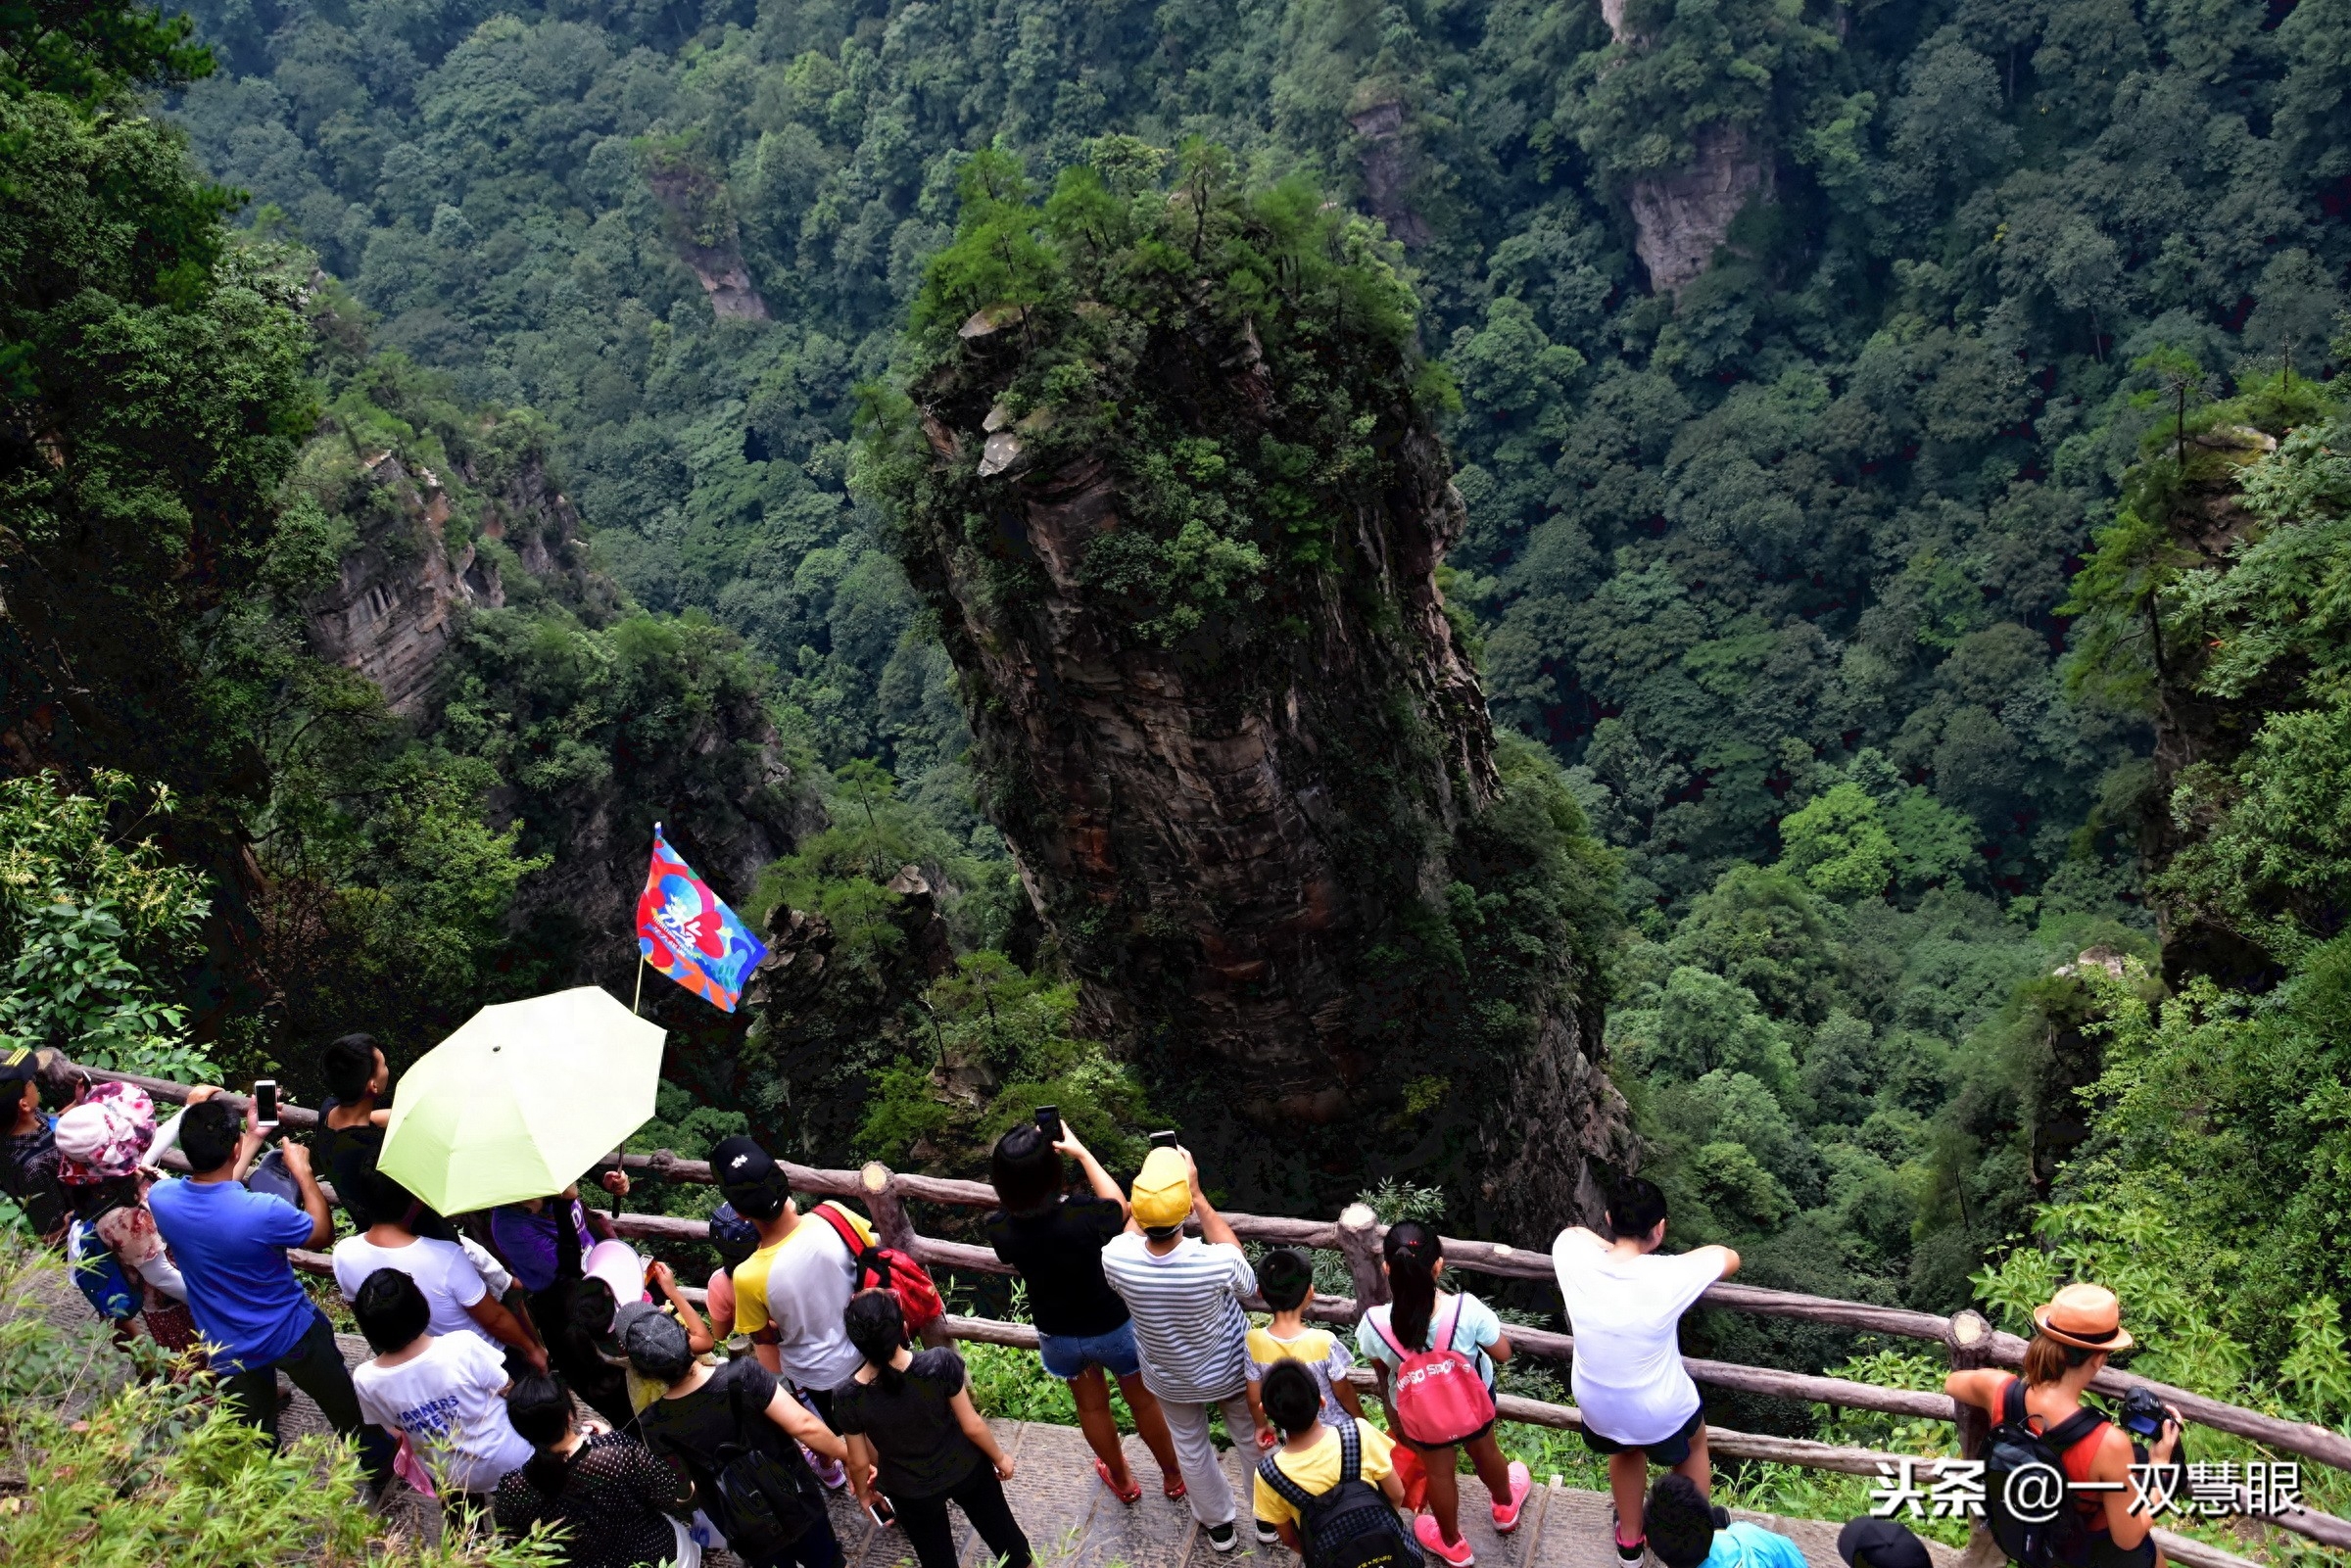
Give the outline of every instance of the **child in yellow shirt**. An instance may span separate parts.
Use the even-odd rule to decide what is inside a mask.
[[[1271,1367],[1260,1382],[1265,1409],[1283,1435],[1279,1447],[1261,1460],[1254,1480],[1253,1506],[1260,1540],[1278,1541],[1306,1556],[1311,1546],[1328,1549],[1347,1545],[1346,1560],[1370,1565],[1384,1559],[1400,1568],[1419,1562],[1398,1515],[1405,1494],[1392,1464],[1392,1440],[1366,1421],[1354,1419],[1338,1430],[1320,1420],[1321,1394],[1306,1364],[1285,1359]]]

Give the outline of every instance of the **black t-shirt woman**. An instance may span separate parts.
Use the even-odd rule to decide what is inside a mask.
[[[1031,1568],[1032,1550],[1005,1498],[1001,1484],[1015,1469],[969,1400],[963,1360],[951,1348],[910,1353],[898,1302],[888,1290],[874,1289],[853,1296],[844,1313],[844,1330],[866,1361],[850,1382],[833,1390],[833,1419],[848,1444],[848,1475],[861,1502],[870,1508],[875,1486],[887,1497],[922,1568],[957,1568],[949,1502],[959,1506],[1003,1568]]]
[[[685,1555],[682,1518],[694,1503],[693,1484],[635,1440],[609,1432],[582,1433],[571,1392],[552,1375],[532,1373],[517,1378],[505,1397],[508,1415],[517,1433],[534,1445],[534,1458],[503,1478],[495,1496],[494,1516],[501,1532],[520,1536],[544,1521],[563,1528],[563,1561],[570,1568],[652,1568]]]
[[[820,1493],[798,1445],[836,1460],[847,1456],[843,1443],[753,1358],[733,1359],[715,1368],[696,1359],[683,1325],[665,1313],[649,1312],[632,1320],[622,1336],[622,1350],[640,1375],[664,1386],[664,1393],[635,1418],[648,1447],[696,1484],[707,1509],[724,1529],[723,1508],[714,1508],[715,1479],[737,1449],[756,1448],[797,1475],[806,1495]],[[821,1505],[808,1528],[786,1547],[759,1556],[736,1552],[751,1568],[840,1568],[843,1555]]]
[[[1141,1437],[1162,1468],[1164,1495],[1173,1499],[1185,1496],[1176,1450],[1157,1401],[1141,1380],[1139,1355],[1126,1304],[1104,1279],[1100,1259],[1104,1246],[1125,1229],[1129,1214],[1125,1195],[1072,1131],[1053,1144],[1032,1123],[1018,1124],[998,1142],[991,1160],[991,1179],[1003,1208],[985,1219],[987,1237],[999,1258],[1020,1271],[1039,1337],[1040,1357],[1049,1373],[1069,1383],[1099,1479],[1129,1505],[1139,1499],[1142,1490],[1128,1466],[1113,1414],[1105,1374],[1116,1377]],[[1079,1160],[1094,1196],[1075,1199],[1063,1194],[1063,1153]]]

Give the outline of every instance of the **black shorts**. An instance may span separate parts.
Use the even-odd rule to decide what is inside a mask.
[[[1495,1422],[1489,1422],[1483,1426],[1454,1443],[1435,1445],[1422,1444],[1403,1435],[1400,1431],[1393,1435],[1396,1441],[1415,1452],[1424,1454],[1445,1452],[1457,1448],[1477,1442],[1493,1433]]]
[[[2117,1546],[2108,1533],[2102,1530],[2092,1534],[2088,1568],[2154,1568],[2157,1558],[2157,1549],[2151,1532],[2137,1547],[2127,1549]]]
[[[1620,1443],[1586,1427],[1581,1434],[1585,1444],[1595,1453],[1607,1455],[1622,1452],[1645,1451],[1649,1462],[1669,1468],[1679,1465],[1689,1457],[1692,1441],[1703,1426],[1703,1410],[1702,1405],[1679,1430],[1667,1438],[1649,1444]]]

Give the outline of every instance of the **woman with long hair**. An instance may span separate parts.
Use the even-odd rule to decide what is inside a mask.
[[[1001,1481],[1011,1479],[1015,1469],[971,1402],[962,1357],[949,1347],[910,1353],[898,1300],[887,1290],[871,1289],[853,1296],[843,1313],[846,1336],[865,1360],[853,1378],[833,1392],[834,1420],[848,1446],[847,1471],[860,1502],[876,1514],[873,1494],[878,1484],[924,1568],[955,1568],[957,1560],[947,1504],[958,1504],[1002,1568],[1030,1568],[1032,1549],[1004,1497]]]
[[[1495,1311],[1469,1293],[1441,1293],[1436,1286],[1444,1265],[1441,1239],[1430,1226],[1409,1219],[1390,1227],[1383,1242],[1383,1262],[1392,1302],[1367,1310],[1358,1328],[1358,1348],[1374,1368],[1390,1416],[1390,1429],[1420,1456],[1427,1478],[1427,1513],[1415,1520],[1418,1542],[1450,1568],[1467,1568],[1475,1554],[1460,1529],[1456,1448],[1465,1449],[1491,1497],[1494,1529],[1506,1534],[1516,1529],[1532,1481],[1525,1464],[1505,1460],[1494,1438],[1491,1399],[1498,1365],[1511,1357],[1511,1348]],[[1415,1439],[1413,1402],[1438,1385],[1428,1374],[1411,1392],[1399,1386],[1397,1375],[1407,1361],[1430,1352],[1449,1355],[1451,1364],[1472,1370],[1485,1389],[1484,1424],[1440,1443]],[[1458,1402],[1457,1408],[1474,1405],[1474,1396]]]
[[[1006,1132],[991,1153],[990,1179],[1002,1208],[985,1218],[987,1238],[999,1258],[1016,1268],[1027,1287],[1031,1313],[1038,1331],[1040,1358],[1047,1372],[1068,1384],[1099,1479],[1129,1506],[1141,1497],[1142,1487],[1126,1458],[1111,1402],[1110,1379],[1115,1379],[1140,1437],[1163,1470],[1163,1496],[1179,1499],[1186,1492],[1175,1444],[1157,1399],[1145,1385],[1129,1307],[1104,1277],[1101,1253],[1127,1226],[1131,1213],[1126,1197],[1076,1133],[1065,1128],[1058,1142],[1026,1121]],[[1076,1160],[1087,1179],[1091,1195],[1075,1199],[1064,1192],[1063,1156]]]
[[[2130,1349],[2135,1341],[2120,1324],[2119,1298],[2102,1286],[2080,1283],[2065,1286],[2034,1313],[2037,1332],[2026,1348],[2021,1378],[2000,1370],[1957,1370],[1946,1376],[1945,1391],[1955,1400],[1988,1411],[1994,1423],[2020,1419],[2058,1448],[2071,1498],[2087,1540],[2088,1568],[2154,1568],[2159,1554],[2150,1536],[2154,1519],[2129,1483],[2135,1456],[2128,1432],[2083,1404],[2083,1396],[2113,1354]],[[2166,1405],[2167,1416],[2146,1459],[2158,1467],[2172,1465],[2180,1438],[2180,1412]]]
[[[571,1391],[555,1374],[530,1373],[516,1379],[504,1400],[511,1426],[534,1449],[531,1459],[502,1479],[495,1495],[494,1517],[502,1533],[521,1535],[543,1522],[564,1527],[563,1561],[571,1568],[647,1568],[674,1561],[681,1568],[693,1568],[700,1550],[679,1519],[691,1508],[695,1492],[690,1482],[633,1439],[607,1431],[584,1432]]]

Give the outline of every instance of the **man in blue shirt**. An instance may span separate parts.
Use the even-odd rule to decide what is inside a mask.
[[[304,1201],[300,1210],[274,1196],[251,1192],[237,1178],[263,1147],[263,1136],[223,1100],[207,1098],[191,1103],[180,1124],[179,1142],[193,1174],[155,1185],[148,1199],[159,1231],[170,1249],[187,1286],[187,1303],[237,1413],[277,1440],[276,1373],[280,1370],[313,1400],[340,1435],[359,1439],[362,1462],[378,1484],[389,1475],[393,1441],[363,1420],[350,1375],[327,1321],[293,1275],[285,1249],[319,1246],[334,1234],[326,1200],[310,1168],[309,1150],[287,1139],[283,1161]]]

